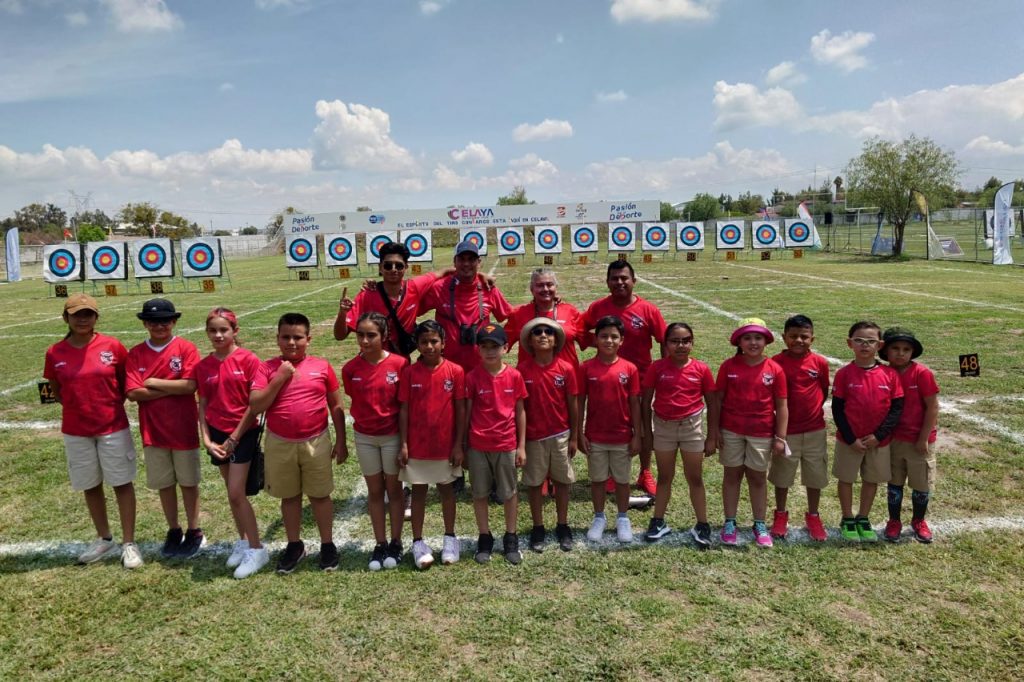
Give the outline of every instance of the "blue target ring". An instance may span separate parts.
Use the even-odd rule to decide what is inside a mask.
[[[142,247],[139,252],[137,259],[139,267],[148,272],[157,272],[165,266],[167,259],[167,255],[163,246],[156,244],[149,244]]]
[[[336,237],[330,241],[327,249],[333,259],[340,261],[344,261],[350,258],[353,251],[353,247],[351,241],[346,237]]]
[[[380,248],[384,245],[391,242],[393,240],[387,235],[377,235],[370,239],[370,251],[373,257],[379,260],[380,256]]]
[[[198,243],[189,247],[185,255],[186,262],[190,268],[196,271],[205,271],[211,268],[215,260],[215,254],[212,248],[208,244],[202,243]]]
[[[538,241],[542,248],[549,249],[556,247],[558,245],[560,236],[554,229],[546,228],[541,230],[537,237]]]
[[[629,228],[621,226],[614,229],[612,232],[611,238],[614,245],[621,247],[627,246],[633,241],[633,231]]]
[[[502,234],[501,239],[501,244],[506,251],[514,251],[519,249],[522,243],[522,238],[517,232],[509,231]]]
[[[764,224],[766,225],[761,225],[757,228],[756,233],[758,241],[763,245],[769,245],[775,242],[777,238],[777,232],[774,227]]]
[[[121,263],[121,256],[116,249],[108,246],[98,247],[92,255],[91,260],[93,268],[99,273],[106,275],[115,272]]]
[[[424,255],[428,248],[428,241],[422,234],[413,234],[406,237],[404,243],[409,252],[411,257],[419,257]]]
[[[582,228],[576,231],[573,236],[574,243],[579,247],[584,248],[590,247],[596,241],[596,236],[592,228],[586,227],[587,228]]]
[[[289,246],[289,254],[292,259],[297,262],[306,262],[312,257],[314,250],[308,239],[300,238],[292,241]]]
[[[722,228],[720,235],[723,242],[729,245],[733,245],[739,242],[742,237],[742,232],[736,225],[730,224]]]
[[[485,244],[485,240],[483,235],[479,232],[475,231],[470,231],[465,234],[464,241],[468,241],[475,244],[479,248],[483,248]]]
[[[49,268],[52,273],[60,277],[65,277],[73,273],[77,266],[77,256],[68,249],[62,248],[56,250],[51,253],[48,260],[49,264]]]
[[[793,222],[788,227],[788,240],[795,243],[802,243],[807,241],[810,236],[810,230],[806,224],[802,222]]]
[[[659,226],[657,226],[649,229],[646,233],[646,239],[649,245],[656,247],[659,247],[665,244],[667,239],[667,235],[665,230]]]
[[[687,226],[682,231],[679,236],[680,241],[685,245],[691,247],[695,246],[700,243],[702,237],[700,230],[693,226]]]

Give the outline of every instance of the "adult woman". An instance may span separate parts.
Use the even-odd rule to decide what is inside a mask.
[[[565,333],[565,342],[558,356],[570,362],[574,368],[579,366],[576,345],[582,350],[587,347],[585,330],[583,326],[581,313],[573,306],[559,299],[557,291],[557,277],[551,268],[538,268],[531,273],[530,290],[533,298],[531,302],[516,307],[511,314],[505,327],[507,336],[513,345],[519,340],[520,332],[527,322],[538,317],[544,317],[558,321]],[[520,345],[518,357],[520,361],[529,356],[528,352]]]

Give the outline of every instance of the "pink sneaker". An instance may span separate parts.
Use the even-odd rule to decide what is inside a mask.
[[[756,522],[753,528],[753,533],[758,546],[764,548],[769,548],[773,547],[773,542],[772,537],[766,526],[763,522]]]
[[[823,542],[827,540],[827,533],[821,520],[820,515],[807,513],[805,516],[805,525],[810,536],[814,541]]]
[[[789,516],[788,511],[779,511],[774,511],[773,523],[770,532],[771,537],[779,539],[784,539],[788,531],[788,522]]]
[[[649,469],[641,469],[636,485],[641,490],[652,497],[656,495],[657,486],[653,476]]]
[[[886,524],[884,532],[884,537],[887,541],[895,543],[899,541],[902,530],[902,524],[900,520],[893,519],[889,519]]]
[[[720,537],[723,544],[731,546],[735,546],[737,543],[737,529],[734,521],[727,520],[724,524],[720,534]]]

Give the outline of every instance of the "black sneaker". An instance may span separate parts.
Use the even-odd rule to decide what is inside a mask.
[[[332,572],[338,568],[339,562],[339,555],[335,545],[332,541],[331,543],[321,543],[319,561],[319,567],[321,571]]]
[[[658,518],[652,517],[649,522],[648,528],[644,536],[644,539],[649,542],[654,542],[669,534],[671,530],[662,518]]]
[[[279,558],[276,570],[277,574],[289,574],[294,572],[300,562],[305,558],[306,554],[305,545],[301,540],[294,542],[289,542]]]
[[[390,543],[387,546],[386,557],[384,558],[383,565],[385,569],[395,568],[402,560],[403,548],[402,542],[398,539],[392,539]]]
[[[178,549],[178,555],[184,558],[189,558],[195,556],[207,543],[206,538],[201,528],[190,529],[185,532],[182,542]]]
[[[477,562],[482,564],[487,563],[490,561],[494,543],[493,535],[489,533],[480,535],[478,539],[478,545],[477,552],[474,557]]]
[[[571,551],[573,546],[573,536],[571,528],[566,524],[557,524],[555,531],[556,537],[558,541],[560,549],[565,552]]]
[[[516,533],[506,533],[503,536],[503,550],[506,561],[514,565],[520,564],[522,560],[522,555],[519,549],[519,539]]]
[[[170,558],[178,556],[179,551],[183,538],[183,530],[178,526],[177,528],[172,528],[167,531],[165,542],[161,550],[161,555],[165,558]]]
[[[384,542],[376,544],[371,556],[368,567],[370,571],[380,571],[382,568],[387,555],[387,546]]]
[[[542,552],[547,543],[546,542],[546,528],[542,525],[532,527],[529,542],[530,549],[536,552]]]
[[[711,536],[711,529],[710,524],[705,522],[706,523],[698,523],[691,529],[690,533],[699,549],[706,549],[710,547],[712,543]]]

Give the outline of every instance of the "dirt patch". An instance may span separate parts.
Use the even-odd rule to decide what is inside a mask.
[[[952,431],[947,429],[938,430],[934,446],[936,451],[948,453],[957,452],[976,455],[981,454],[981,446],[993,444],[996,440],[989,436],[967,432]]]
[[[873,617],[868,613],[848,604],[837,602],[832,604],[832,608],[840,620],[845,620],[862,626],[866,628],[874,628],[875,623]]]
[[[1012,334],[1010,335],[1020,336],[1024,335],[1024,329],[1011,329],[1006,331],[1008,332],[1006,333]]]

